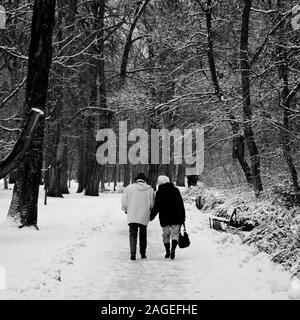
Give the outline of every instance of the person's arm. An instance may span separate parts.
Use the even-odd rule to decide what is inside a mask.
[[[155,199],[153,208],[152,208],[150,217],[150,221],[154,220],[154,219],[158,213],[159,212],[160,200],[160,193],[158,190],[155,195]]]
[[[185,221],[186,216],[185,215],[185,209],[183,200],[180,192],[178,188],[177,189],[177,193],[178,203],[179,211],[180,209],[182,223],[186,222]]]
[[[150,203],[150,210],[152,210],[153,206],[154,208],[155,200],[155,192],[152,188],[151,190],[151,193],[150,198],[151,196]]]
[[[128,205],[128,195],[127,188],[125,188],[123,193],[121,202],[122,206],[122,210],[126,213],[127,213]]]

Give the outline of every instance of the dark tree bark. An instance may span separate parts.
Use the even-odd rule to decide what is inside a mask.
[[[143,13],[147,5],[147,3],[151,0],[145,0],[144,3],[138,2],[133,20],[126,38],[124,49],[121,61],[120,72],[119,88],[122,89],[126,83],[127,69],[129,57],[132,45],[132,37],[137,23],[139,19]],[[128,163],[123,165],[124,175],[124,181],[123,186],[125,187],[129,185],[130,183],[130,164]]]
[[[32,108],[37,108],[44,112],[47,96],[49,74],[49,70],[52,60],[52,36],[55,20],[55,0],[35,0],[34,3],[31,30],[31,37],[28,58],[28,64],[27,83],[23,113],[23,118],[27,118]],[[43,146],[44,130],[44,123],[41,123],[38,127],[35,135],[27,153],[27,156],[17,171],[18,172],[8,216],[21,223],[22,226],[37,226],[37,221],[38,211],[37,207],[38,201],[39,187],[41,176]]]
[[[51,168],[50,173],[50,177],[49,186],[48,190],[47,195],[51,197],[63,197],[63,194],[69,194],[68,185],[68,160],[67,147],[65,143],[60,142],[57,147],[56,153],[56,157],[55,162]]]
[[[289,84],[289,69],[288,64],[289,62],[288,53],[286,49],[287,43],[285,39],[285,32],[286,24],[282,23],[280,26],[278,31],[279,35],[279,44],[277,50],[278,60],[281,61],[278,68],[279,73],[279,77],[282,81],[283,85],[283,88],[281,92],[281,102],[283,109],[283,126],[284,130],[281,131],[282,139],[281,137],[282,145],[283,155],[286,162],[289,170],[294,191],[297,194],[299,194],[300,190],[297,171],[291,154],[291,146],[292,142],[289,135],[290,127],[290,105],[291,99],[288,99],[290,93]],[[281,0],[277,0],[277,5],[279,12],[279,17],[281,17],[280,13],[281,9],[284,9],[283,3]]]
[[[6,176],[2,179],[4,179],[4,190],[8,190],[8,177]]]
[[[113,187],[113,191],[117,191],[116,190],[118,179],[118,172],[119,168],[118,170],[118,165],[114,165],[113,170],[113,181],[114,185]]]
[[[67,144],[64,144],[63,147],[63,160],[62,164],[61,173],[60,186],[62,194],[69,194],[68,183],[68,162],[69,164],[68,157],[68,151]]]
[[[123,53],[121,62],[120,73],[120,88],[121,88],[125,85],[126,79],[127,68],[129,56],[131,50],[132,44],[132,37],[137,23],[139,19],[145,10],[145,9],[147,5],[150,0],[145,0],[142,4],[139,0],[139,2],[137,2],[137,5],[134,18],[131,25],[128,33],[126,39]]]
[[[107,109],[106,96],[106,89],[104,49],[104,45],[105,39],[104,34],[105,4],[105,0],[98,0],[93,2],[92,6],[93,14],[95,18],[95,28],[99,30],[97,41],[94,48],[96,52],[100,59],[96,60],[94,65],[97,71],[96,77],[94,80],[96,84],[97,79],[99,84],[98,90],[99,94],[99,107],[103,109]],[[87,170],[85,191],[85,195],[92,196],[99,196],[99,184],[104,173],[104,171],[98,163],[96,159],[96,150],[100,144],[96,144],[96,147],[93,147],[93,151],[91,161],[87,165]],[[100,116],[100,120],[97,122],[100,128],[104,128],[109,127],[110,120],[111,114],[108,112],[101,112]],[[91,104],[95,104],[97,93],[96,96],[92,98]],[[95,132],[93,132],[91,139],[95,140]],[[96,120],[94,122],[93,129],[95,129]]]
[[[46,148],[51,167],[50,167],[48,195],[54,197],[63,197],[63,194],[69,194],[67,179],[68,173],[68,142],[66,136],[66,129],[64,115],[65,78],[67,71],[60,65],[56,65],[54,69],[55,76],[52,81],[53,87],[52,101],[54,101],[53,111],[50,116],[51,121],[51,125],[47,132],[47,134],[52,136],[51,142]],[[57,0],[57,7],[58,11],[57,20],[57,28],[56,32],[58,45],[58,51],[61,51],[64,38],[70,36],[74,30],[74,26],[73,26],[77,9],[77,0],[68,0],[68,4],[66,7],[65,0]],[[51,158],[51,155],[57,155]]]
[[[197,183],[199,179],[199,176],[197,175],[188,175],[187,177],[187,181],[188,187],[195,186],[197,186]]]
[[[250,78],[250,71],[251,67],[249,61],[248,53],[249,31],[249,23],[252,1],[250,0],[244,0],[244,5],[242,14],[242,18],[240,38],[240,65],[242,88],[243,110],[244,129],[244,133],[245,139],[249,153],[250,159],[250,163],[252,183],[255,193],[259,194],[263,189],[260,172],[260,161],[259,152],[256,144],[253,130],[252,125],[252,110],[251,101]]]
[[[124,165],[123,164],[124,176],[124,181],[123,186],[125,187],[129,185],[130,183],[130,164],[128,163]]]
[[[48,140],[46,146],[46,167],[49,167],[49,176],[48,185],[46,186],[47,192],[47,196],[54,197],[63,197],[61,189],[61,177],[63,161],[63,149],[61,136],[62,134],[62,130],[63,92],[63,84],[60,75],[63,74],[61,65],[55,65],[53,69],[55,74],[50,82],[52,85],[52,90],[51,100],[53,101],[49,106],[49,111],[47,115],[48,120],[45,132],[46,136],[44,140]],[[56,20],[57,27],[55,31],[57,35],[58,46],[58,50],[60,50],[62,45],[63,37],[62,25],[63,23],[63,13],[62,9],[63,5],[63,0],[57,0],[57,22]]]
[[[15,171],[17,170],[12,170],[9,175],[9,184],[14,184],[16,180],[16,172]]]
[[[78,142],[77,147],[79,160],[78,165],[77,177],[78,185],[77,193],[79,193],[83,192],[86,184],[86,156],[85,143],[83,139],[79,139]]]
[[[95,138],[95,120],[94,116],[89,116],[87,120],[88,124],[86,137],[85,158],[85,180],[84,191],[85,195],[92,196],[99,196],[100,172],[100,166],[96,160],[96,154],[97,144]]]
[[[46,183],[48,184],[47,189],[47,196],[52,197],[63,197],[61,187],[62,166],[63,164],[63,146],[59,143],[56,148],[56,156],[50,167],[49,172],[49,181]]]
[[[154,190],[156,190],[157,180],[159,173],[159,165],[157,164],[149,164],[148,177],[149,185],[151,185]]]
[[[246,178],[247,183],[252,184],[252,179],[251,170],[246,160],[245,159],[245,148],[244,137],[243,135],[239,133],[239,129],[238,129],[233,126],[233,132],[235,135],[233,139],[233,159],[237,159],[243,171]]]
[[[185,184],[185,166],[182,164],[181,163],[178,167],[178,169],[176,181],[176,185],[179,186],[183,186],[184,188]]]
[[[0,162],[0,179],[1,179],[18,167],[21,164],[25,157],[31,142],[36,129],[38,128],[39,118],[44,114],[39,110],[33,108],[30,112],[27,120],[18,139],[18,140],[9,154],[5,159]],[[10,179],[10,183],[15,183],[15,179],[11,179],[13,176]]]

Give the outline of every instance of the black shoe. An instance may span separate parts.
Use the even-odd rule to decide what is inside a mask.
[[[148,257],[145,255],[141,255],[141,259],[146,259]]]
[[[171,250],[174,251],[175,251],[176,247],[177,247],[178,241],[176,240],[172,240],[172,246]]]
[[[175,257],[175,251],[172,250],[170,256],[171,259],[173,260]]]
[[[173,260],[175,257],[175,250],[177,246],[178,242],[177,240],[172,240],[172,245],[170,258]]]
[[[164,244],[166,251],[165,258],[170,258],[170,243],[166,243]]]
[[[132,260],[136,260],[136,257],[132,255],[130,258]]]

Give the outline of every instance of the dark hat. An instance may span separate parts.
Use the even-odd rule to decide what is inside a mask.
[[[139,173],[135,179],[135,181],[140,180],[146,181],[147,178],[146,177],[144,173]]]

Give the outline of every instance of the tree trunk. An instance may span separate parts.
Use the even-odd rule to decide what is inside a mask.
[[[8,190],[8,177],[6,176],[2,179],[4,179],[4,190]]]
[[[145,0],[143,4],[139,1],[137,5],[134,18],[126,38],[125,44],[121,61],[120,72],[119,89],[123,88],[126,82],[127,68],[129,57],[132,45],[132,38],[136,25],[138,21],[145,9],[149,0]],[[124,180],[123,187],[129,186],[130,182],[130,164],[128,163],[123,165],[124,173]]]
[[[197,183],[199,179],[199,176],[197,175],[188,175],[187,177],[187,181],[188,187],[195,186],[197,186]]]
[[[113,191],[117,191],[116,190],[118,179],[118,165],[116,165],[118,164],[114,165],[113,170],[113,180],[114,184]]]
[[[285,28],[285,24],[281,24],[279,31],[279,45],[277,49],[278,57],[279,61],[282,61],[279,66],[279,78],[282,79],[283,84],[283,88],[281,94],[281,101],[283,108],[283,129],[281,133],[282,137],[282,143],[283,155],[286,162],[289,170],[294,191],[296,194],[300,194],[300,188],[298,180],[298,176],[297,172],[291,153],[291,146],[292,142],[289,135],[290,127],[289,118],[290,120],[290,102],[287,98],[290,92],[289,87],[289,80],[288,53],[286,49],[287,44],[285,40],[284,34]],[[277,3],[278,10],[284,9],[282,1],[278,0]],[[281,17],[281,15],[278,16]]]
[[[230,109],[227,102],[224,97],[219,83],[215,62],[212,33],[212,0],[207,0],[205,12],[206,19],[207,39],[207,55],[209,67],[210,69],[211,79],[214,89],[216,95],[225,107],[225,112],[229,115],[230,123],[234,137],[232,141],[233,147],[233,158],[238,159],[245,176],[247,183],[252,184],[251,170],[244,156],[244,149],[245,145],[243,136],[241,136],[240,131],[240,125],[236,122],[236,118],[233,113]]]
[[[97,162],[95,161],[93,161],[93,167],[89,168],[89,170],[87,170],[91,173],[87,176],[89,177],[87,181],[87,183],[85,187],[85,195],[90,196],[99,196],[99,186],[101,178],[101,168]]]
[[[238,131],[234,131],[235,137],[233,139],[233,159],[237,159],[243,171],[246,178],[246,180],[248,184],[252,184],[252,179],[251,170],[246,160],[245,159],[245,146],[244,139],[243,135],[239,134],[239,129],[236,130]],[[233,129],[234,130],[234,126]]]
[[[68,185],[68,149],[67,144],[64,144],[63,149],[63,158],[61,172],[60,187],[62,194],[69,194]]]
[[[145,0],[143,4],[142,5],[140,0],[139,2],[138,0],[134,18],[126,38],[124,49],[121,62],[120,73],[120,87],[121,89],[125,85],[126,79],[127,68],[129,56],[131,50],[132,44],[132,38],[134,30],[139,19],[143,13],[147,5],[150,0]]]
[[[49,184],[47,194],[47,196],[52,197],[63,197],[61,186],[62,174],[62,170],[64,158],[63,154],[64,152],[64,146],[61,142],[57,144],[56,151],[56,156],[55,161],[53,161],[51,166],[49,170]]]
[[[10,174],[10,183],[15,183],[17,174],[15,169],[21,164],[29,148],[34,136],[35,131],[38,127],[38,123],[39,119],[43,114],[41,110],[37,109],[32,109],[29,114],[21,133],[17,141],[11,151],[0,163],[0,180],[8,174]]]
[[[184,187],[185,185],[185,166],[182,164],[181,163],[178,167],[178,171],[177,175],[176,184],[177,186],[181,186]]]
[[[106,190],[105,186],[106,180],[106,172],[105,168],[106,170],[105,166],[100,166],[100,192],[104,192]]]
[[[53,89],[53,93],[52,100],[54,104],[53,111],[50,118],[51,120],[49,134],[53,136],[52,143],[47,149],[50,154],[56,154],[56,158],[52,159],[51,164],[51,171],[54,172],[50,175],[49,196],[56,197],[63,197],[63,194],[69,194],[67,180],[68,161],[67,152],[67,142],[64,114],[63,112],[64,106],[65,69],[60,65],[56,65],[54,68]],[[70,21],[71,12],[75,9],[68,7],[68,12],[65,12],[64,7],[65,5],[64,0],[57,0],[57,24],[58,26],[56,32],[57,34],[58,50],[61,50],[64,37],[68,36],[72,32],[73,28],[65,28],[66,31],[63,32],[64,25],[66,22],[71,24],[75,21]],[[69,6],[76,4],[76,1],[70,1]],[[55,182],[51,180],[55,178]]]
[[[129,185],[130,183],[130,164],[128,163],[123,166],[124,172],[124,181],[123,186],[125,187]]]
[[[78,186],[77,193],[80,193],[84,191],[84,189],[86,182],[86,161],[85,145],[83,139],[79,139],[78,142],[77,148],[78,152],[78,156],[79,160],[78,164],[77,177]]]
[[[157,164],[149,164],[149,168],[148,175],[149,185],[151,185],[154,190],[156,190],[157,180],[159,172],[159,165]]]
[[[97,0],[93,5],[93,12],[95,19],[95,26],[99,31],[97,40],[95,44],[95,50],[101,59],[95,61],[94,66],[97,71],[96,78],[91,80],[99,83],[98,91],[99,93],[99,107],[105,109],[107,108],[106,99],[106,90],[105,67],[104,42],[105,42],[104,35],[105,4],[105,0]],[[91,161],[88,165],[89,170],[87,176],[86,186],[85,191],[85,195],[94,196],[99,196],[99,185],[102,175],[104,171],[98,163],[96,159],[96,151],[99,145],[98,143],[92,143],[93,146],[91,157],[92,155]],[[105,128],[109,126],[110,118],[111,115],[107,112],[101,112],[100,117],[99,123],[100,127]],[[95,97],[92,91],[92,99],[91,104],[95,104],[97,100],[97,93]],[[95,140],[95,132],[92,133],[91,139]],[[93,129],[94,131],[96,122],[94,118]],[[97,89],[97,84],[95,88]]]
[[[96,155],[97,143],[95,139],[95,120],[94,116],[89,116],[87,120],[88,120],[88,127],[86,137],[86,142],[85,158],[86,156],[85,177],[84,194],[88,196],[99,196],[100,172],[100,166],[96,159]]]
[[[252,125],[252,110],[251,101],[250,78],[250,66],[248,54],[249,28],[249,21],[251,9],[251,0],[244,0],[244,6],[242,16],[241,34],[240,43],[240,65],[242,88],[243,110],[244,134],[250,158],[250,162],[252,181],[253,187],[257,196],[263,189],[260,173],[260,161],[259,152],[256,144],[253,130]]]
[[[68,170],[69,174],[68,172],[68,187],[70,190],[71,186],[71,185],[73,177],[73,157],[71,157]]]
[[[52,35],[55,19],[55,0],[35,0],[34,4],[31,31],[31,37],[28,58],[28,63],[27,84],[25,96],[25,104],[23,110],[23,115],[25,119],[32,108],[38,108],[44,112],[47,96],[49,70],[52,60]],[[37,226],[39,185],[41,178],[42,159],[44,131],[44,121],[39,126],[28,151],[27,156],[17,171],[17,179],[14,188],[13,195],[9,211],[8,216],[16,221],[20,222],[22,226]]]

